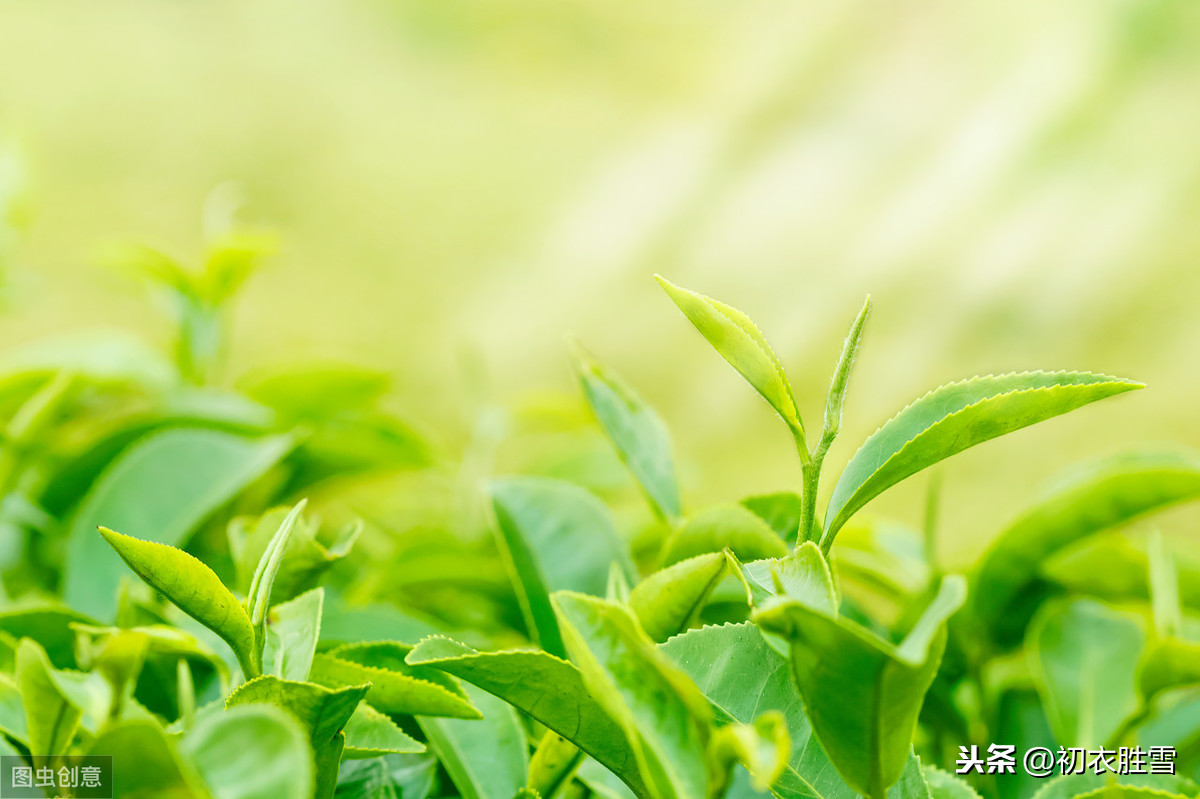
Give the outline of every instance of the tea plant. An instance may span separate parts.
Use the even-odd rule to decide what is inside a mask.
[[[946,574],[931,554],[937,499],[933,492],[923,533],[862,512],[888,488],[972,446],[1137,387],[1136,382],[1082,372],[1030,372],[972,378],[929,391],[882,425],[841,468],[822,507],[820,490],[870,313],[869,300],[852,323],[829,384],[820,430],[806,426],[784,367],[756,326],[741,311],[659,279],[672,302],[782,419],[801,465],[798,489],[694,508],[685,504],[666,423],[626,382],[577,343],[570,358],[587,408],[644,499],[644,512],[615,514],[606,463],[569,412],[510,412],[482,395],[460,458],[436,450],[385,407],[386,374],[335,364],[275,371],[229,387],[222,365],[229,302],[262,250],[225,231],[197,271],[142,249],[134,260],[174,297],[178,325],[173,361],[113,338],[30,349],[0,364],[0,404],[7,418],[0,456],[5,604],[0,612],[0,753],[56,769],[88,754],[112,754],[116,797],[386,797],[650,797],[684,799],[749,796],[918,799],[1196,796],[1200,751],[1200,628],[1192,615],[1198,566],[1174,557],[1163,537],[1122,525],[1175,503],[1200,498],[1200,455],[1148,452],[1110,458],[1063,481],[1004,529],[968,576]],[[1176,746],[1179,774],[1072,774],[1046,783],[1018,773],[951,773],[969,746],[1061,747]],[[562,456],[537,460],[551,432]]]

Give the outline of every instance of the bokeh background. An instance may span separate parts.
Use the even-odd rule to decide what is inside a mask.
[[[947,463],[941,543],[948,559],[966,560],[1052,475],[1078,459],[1154,442],[1200,447],[1200,317],[1200,6],[1189,0],[1096,0],[902,3],[745,1],[469,0],[113,0],[0,0],[0,249],[4,286],[0,339],[4,348],[66,332],[121,326],[165,347],[170,325],[139,284],[98,265],[104,244],[134,236],[185,258],[201,249],[201,208],[213,188],[234,180],[246,200],[244,218],[278,233],[284,249],[248,285],[237,305],[230,382],[267,364],[321,356],[381,365],[396,374],[396,403],[453,450],[480,378],[463,362],[483,364],[492,395],[511,407],[574,391],[564,341],[572,333],[656,405],[673,431],[692,505],[797,485],[800,474],[784,427],[686,323],[650,277],[655,272],[741,308],[756,319],[786,364],[808,416],[815,421],[844,330],[868,292],[876,306],[847,408],[845,432],[828,461],[835,471],[875,426],[929,387],[972,374],[1029,368],[1097,370],[1145,380],[1150,388],[974,449]],[[924,489],[920,479],[877,500],[875,508],[917,523]],[[1164,521],[1179,531],[1200,526],[1193,511]]]

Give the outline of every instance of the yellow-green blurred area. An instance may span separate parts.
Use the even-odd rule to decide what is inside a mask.
[[[398,405],[451,446],[462,437],[469,392],[463,353],[483,364],[496,397],[517,406],[546,391],[576,396],[563,341],[572,333],[656,405],[674,434],[689,506],[798,485],[799,470],[786,429],[688,325],[650,277],[655,272],[742,309],[756,320],[787,366],[811,426],[816,426],[841,338],[867,292],[876,303],[830,468],[834,473],[874,427],[928,388],[972,374],[1031,368],[1096,370],[1144,380],[1150,387],[969,451],[946,464],[942,542],[951,559],[966,559],[1054,474],[1076,460],[1154,442],[1200,447],[1200,315],[1200,6],[1190,0],[1016,0],[1007,3],[721,2],[342,0],[211,2],[204,0],[0,1],[0,197],[21,176],[13,229],[0,227],[6,287],[0,334],[4,349],[58,333],[121,326],[165,348],[171,329],[143,286],[96,265],[102,244],[132,237],[188,258],[201,250],[201,207],[213,187],[235,180],[246,200],[244,218],[278,233],[284,247],[238,298],[229,380],[268,364],[323,357],[377,364],[395,373]],[[925,480],[915,479],[871,506],[919,524]],[[1187,514],[1167,522],[1194,532],[1200,520]]]

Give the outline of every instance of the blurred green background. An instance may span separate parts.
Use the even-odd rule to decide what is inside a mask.
[[[213,187],[234,180],[246,198],[245,218],[278,232],[284,247],[238,300],[230,381],[267,364],[333,356],[382,366],[396,373],[396,401],[451,448],[462,438],[471,382],[463,378],[463,351],[477,354],[499,399],[517,405],[542,391],[574,392],[563,339],[572,333],[640,390],[672,427],[692,505],[798,485],[799,472],[785,428],[679,315],[649,276],[654,272],[743,309],[758,322],[784,361],[813,424],[845,329],[868,291],[877,305],[831,464],[834,471],[878,424],[929,387],[970,374],[1028,368],[1098,370],[1145,380],[1151,388],[975,449],[947,463],[942,543],[950,559],[965,560],[1055,473],[1077,459],[1155,441],[1199,446],[1200,267],[1200,6],[1188,0],[967,3],[755,2],[447,1],[2,0],[0,11],[0,200],[20,180],[12,219],[0,226],[5,285],[0,337],[4,349],[62,332],[121,326],[165,347],[170,325],[138,284],[96,265],[99,248],[115,239],[140,238],[186,258],[201,249],[200,210]],[[873,508],[919,522],[923,480],[874,504]],[[1194,511],[1166,519],[1179,530],[1200,526]]]

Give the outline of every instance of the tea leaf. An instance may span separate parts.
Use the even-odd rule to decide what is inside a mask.
[[[479,711],[472,706],[463,690],[449,678],[434,669],[420,669],[405,665],[403,659],[409,648],[402,648],[398,655],[386,658],[372,657],[369,650],[364,654],[348,648],[315,655],[309,678],[318,683],[332,687],[372,683],[367,699],[375,708],[389,714],[440,716],[469,719],[479,718]]]
[[[66,755],[82,718],[82,712],[62,693],[53,677],[53,668],[44,650],[30,639],[23,639],[17,651],[15,675],[25,709],[27,740],[30,751],[33,755],[54,757]]]
[[[321,617],[325,590],[318,587],[292,600],[274,606],[268,616],[263,657],[263,672],[287,680],[303,681],[307,679],[320,635]]]
[[[258,676],[258,657],[255,651],[255,633],[250,620],[241,604],[207,565],[185,552],[159,543],[141,540],[101,527],[100,534],[135,573],[153,588],[163,594],[181,609],[221,637],[232,649],[247,677]]]
[[[29,745],[26,715],[21,696],[14,678],[0,672],[0,735],[0,741],[5,734],[28,747]]]
[[[408,656],[408,663],[439,668],[501,698],[549,729],[563,736],[614,773],[641,795],[647,790],[642,782],[635,755],[623,729],[589,692],[577,667],[545,652],[529,651],[512,651],[481,653],[463,644],[441,637],[430,637],[418,644]]]
[[[343,757],[351,759],[374,757],[391,753],[417,753],[425,751],[425,746],[406,734],[387,716],[365,703],[361,703],[355,709],[353,714],[344,727],[345,747]]]
[[[1055,483],[1042,499],[1009,524],[984,555],[975,571],[972,606],[978,617],[993,628],[1011,616],[1011,607],[1018,598],[1029,595],[1029,585],[1036,580],[1040,564],[1055,552],[1092,535],[1179,502],[1200,498],[1200,457],[1188,453],[1146,452],[1125,454],[1097,461],[1073,471]]]
[[[1173,637],[1153,641],[1148,645],[1137,670],[1137,686],[1142,698],[1143,705],[1149,705],[1158,694],[1177,687],[1200,684],[1200,642]]]
[[[641,774],[651,792],[667,799],[706,796],[710,786],[706,754],[713,711],[692,682],[655,647],[626,608],[607,601],[568,592],[557,592],[552,598],[562,626],[564,641],[591,694],[624,729],[626,737],[633,742]]]
[[[997,376],[978,377],[940,387],[918,399],[878,429],[852,457],[835,486],[828,505],[822,544],[826,552],[836,533],[852,515],[873,498],[910,475],[977,444],[1064,413],[1109,396],[1144,387],[1143,384],[1103,375],[1074,372],[1026,372]]]
[[[568,739],[551,730],[544,734],[530,761],[528,780],[529,790],[535,791],[540,796],[556,796],[571,780],[585,756],[583,752]]]
[[[610,564],[616,562],[628,574],[634,574],[627,547],[616,531],[607,509],[590,493],[569,483],[541,478],[511,478],[492,482],[492,500],[503,548],[515,573],[515,586],[531,631],[546,651],[561,656],[565,654],[557,623],[550,605],[550,592],[567,589],[602,597],[606,591]]]
[[[710,749],[711,756],[716,760],[718,771],[728,772],[734,764],[742,764],[750,774],[752,785],[756,791],[767,791],[786,768],[791,746],[784,716],[777,711],[768,711],[757,718],[753,724],[735,723],[725,725],[716,731]]]
[[[308,736],[314,759],[317,797],[332,797],[337,777],[337,770],[345,744],[344,728],[367,692],[369,685],[362,685],[333,690],[311,683],[281,680],[271,676],[260,676],[242,685],[225,700],[226,709],[251,704],[265,704],[280,708],[297,720]]]
[[[776,493],[747,497],[738,503],[761,518],[787,543],[795,544],[802,515],[802,498],[794,492],[776,492]]]
[[[882,797],[888,787],[900,778],[909,754],[912,737],[924,697],[935,676],[946,641],[946,621],[965,600],[965,582],[958,576],[945,577],[938,593],[901,644],[893,645],[844,618],[837,618],[792,599],[779,599],[755,614],[754,619],[761,627],[790,641],[794,674],[814,730],[841,775],[854,789],[870,797]]]
[[[59,668],[70,668],[76,665],[74,646],[76,636],[74,624],[91,623],[92,619],[85,615],[62,605],[41,603],[24,607],[14,607],[0,612],[0,633],[11,637],[14,642],[22,638],[31,638],[43,647],[53,664]]]
[[[682,512],[669,432],[656,412],[649,406],[619,377],[576,344],[572,348],[573,361],[586,400],[622,459],[634,476],[657,512],[665,519],[677,519]]]
[[[216,799],[311,799],[314,795],[314,764],[307,738],[294,718],[278,708],[260,704],[251,704],[198,719],[195,728],[180,740],[180,748],[200,774]]]
[[[1086,772],[1061,776],[1045,783],[1034,795],[1034,799],[1076,799],[1086,796],[1096,799],[1107,799],[1109,795],[1103,791],[1112,791],[1113,799],[1121,799],[1132,796],[1160,799],[1179,796],[1194,796],[1200,786],[1184,776],[1164,774],[1131,774]]]
[[[765,607],[771,598],[781,596],[797,600],[810,608],[832,615],[837,615],[838,599],[829,565],[817,546],[811,542],[806,542],[783,558],[754,561],[740,566],[750,595],[750,604],[756,608]]]
[[[306,504],[306,499],[297,503],[283,520],[261,557],[250,585],[245,604],[260,647],[265,638],[265,629],[266,617],[273,585],[289,541],[289,538],[296,521]]]
[[[818,797],[822,799],[855,799],[858,794],[843,781],[813,734],[788,659],[770,646],[759,627],[749,622],[693,629],[662,644],[658,647],[693,680],[712,705],[719,723],[739,722],[747,724],[766,711],[776,711],[784,716],[790,741],[786,766],[772,784],[772,792],[778,797]],[[889,791],[890,799],[901,799],[902,787],[898,784]],[[910,756],[910,769],[917,759]]]
[[[627,603],[650,638],[660,642],[687,629],[715,587],[730,570],[739,568],[726,551],[697,556],[677,563],[648,576],[631,591]]]
[[[701,554],[730,549],[739,560],[746,561],[786,555],[789,549],[782,539],[758,516],[739,504],[723,504],[710,507],[692,516],[665,541],[660,559],[664,567]]]
[[[214,796],[223,799],[227,794],[211,794],[193,767],[180,758],[173,738],[168,736],[154,720],[138,719],[118,723],[105,728],[90,745],[88,753],[95,756],[109,756],[113,757],[112,780],[112,795],[128,799],[207,799]]]
[[[278,437],[255,440],[216,430],[173,429],[151,435],[128,448],[106,468],[85,499],[72,522],[64,571],[64,599],[69,605],[107,621],[113,617],[118,584],[123,571],[118,560],[95,535],[96,526],[103,525],[167,545],[182,545],[196,527],[280,460],[292,445],[290,438]]]
[[[956,776],[933,766],[926,765],[922,768],[922,772],[928,785],[932,799],[982,799],[976,790],[964,781]]]
[[[528,769],[528,745],[519,718],[508,704],[473,686],[468,686],[470,701],[481,709],[483,717],[479,722],[418,716],[417,721],[428,738],[430,749],[436,754],[464,799],[510,799],[524,785]]]
[[[781,363],[760,331],[746,315],[736,309],[708,297],[674,285],[660,276],[654,276],[680,310],[718,352],[766,400],[802,441],[804,434],[804,427],[797,409],[792,389]]]
[[[1027,647],[1029,666],[1056,740],[1062,744],[1086,747],[1104,744],[1119,728],[1123,720],[1136,710],[1135,677],[1146,638],[1141,626],[1132,616],[1108,608],[1094,601],[1079,599],[1044,606],[1029,629]]]

